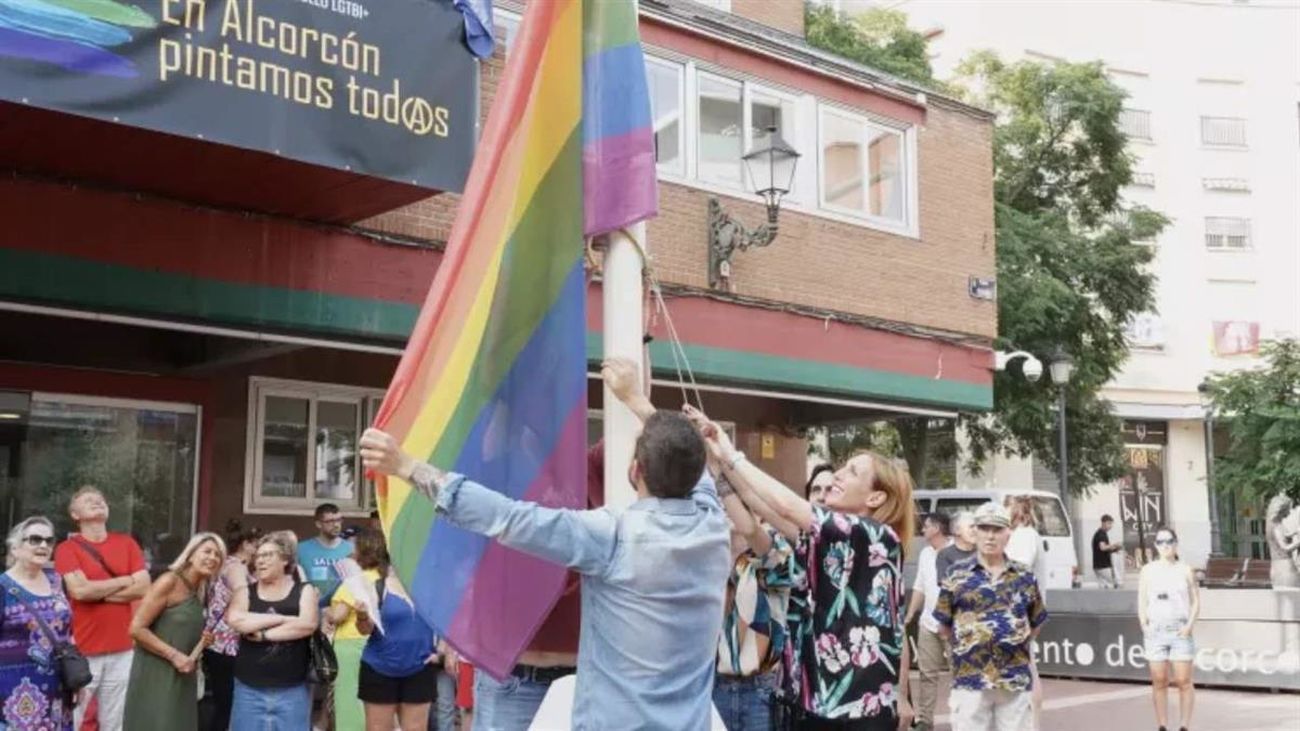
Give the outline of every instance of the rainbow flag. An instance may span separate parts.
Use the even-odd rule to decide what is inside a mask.
[[[653,216],[657,207],[652,125],[634,1],[550,0],[529,4],[488,121],[445,256],[375,423],[396,436],[409,452],[510,496],[556,507],[583,508],[586,504],[586,399],[584,238]],[[418,610],[468,659],[497,678],[506,676],[563,591],[565,570],[457,528],[436,516],[433,503],[394,477],[377,484],[379,508],[393,561]]]

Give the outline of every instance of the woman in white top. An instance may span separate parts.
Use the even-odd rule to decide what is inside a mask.
[[[1039,587],[1040,592],[1044,592],[1046,576],[1045,562],[1041,547],[1042,538],[1036,527],[1037,522],[1033,512],[1033,498],[1026,496],[1008,497],[1006,504],[1011,519],[1012,531],[1005,550],[1006,557],[1011,560],[1026,565],[1034,575]],[[1041,729],[1042,686],[1038,676],[1036,665],[1031,656],[1030,668],[1033,678],[1032,703],[1034,727],[1037,731]]]
[[[1171,528],[1163,527],[1156,532],[1155,543],[1159,558],[1143,567],[1140,576],[1138,609],[1145,640],[1145,652],[1152,678],[1155,713],[1160,731],[1166,731],[1167,715],[1167,691],[1169,683],[1169,665],[1173,665],[1173,683],[1179,689],[1180,730],[1186,731],[1191,719],[1194,697],[1191,675],[1195,649],[1192,633],[1199,611],[1199,600],[1194,574],[1190,566],[1179,559],[1177,552],[1177,536]]]

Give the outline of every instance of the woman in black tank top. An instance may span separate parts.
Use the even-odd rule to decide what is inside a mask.
[[[317,628],[318,595],[311,585],[298,580],[292,569],[296,565],[294,544],[281,534],[270,534],[261,540],[253,558],[257,581],[246,590],[238,590],[232,598],[227,619],[229,625],[242,635],[235,661],[235,683],[231,728],[256,728],[271,731],[299,731],[310,728],[310,695],[306,681],[309,661],[308,639]]]

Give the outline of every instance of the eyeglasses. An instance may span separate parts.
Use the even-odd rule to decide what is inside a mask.
[[[1165,546],[1176,545],[1177,541],[1173,539],[1155,539],[1155,545],[1160,546]]]
[[[24,541],[30,546],[36,547],[42,545],[55,546],[56,540],[54,536],[39,535],[33,534],[24,537]]]

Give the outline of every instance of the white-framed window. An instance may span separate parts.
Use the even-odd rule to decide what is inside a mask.
[[[890,225],[906,225],[909,218],[909,189],[911,178],[906,136],[903,130],[876,123],[860,115],[823,105],[820,110],[819,180],[819,201],[822,208],[874,220]]]
[[[1162,319],[1155,313],[1144,312],[1136,315],[1125,325],[1124,332],[1127,340],[1131,347],[1139,349],[1156,350],[1163,350],[1166,341]]]
[[[686,127],[684,110],[685,88],[685,68],[683,64],[646,56],[647,80],[655,138],[656,161],[659,170],[677,176],[684,176],[686,169],[685,137]]]
[[[1247,147],[1246,130],[1246,120],[1237,118],[1201,116],[1201,140],[1203,144],[1218,147],[1243,148]]]
[[[1133,109],[1122,109],[1118,120],[1120,128],[1128,138],[1136,140],[1147,141],[1152,141],[1151,124],[1151,112],[1147,110]]]
[[[745,151],[744,88],[741,82],[706,72],[698,72],[696,87],[696,166],[698,179],[740,189],[744,187],[743,168],[741,158]]]
[[[747,198],[755,191],[741,159],[746,152],[764,144],[771,126],[802,155],[791,188],[783,201],[792,208],[916,237],[915,128],[844,108],[820,104],[815,96],[770,85],[687,59],[679,60],[666,51],[663,56],[646,53],[646,71],[654,122],[657,166],[662,178],[716,192]],[[829,141],[833,171],[826,173],[827,134],[838,135]],[[826,116],[834,116],[828,128]]]
[[[1213,250],[1248,250],[1252,248],[1250,219],[1234,217],[1205,217],[1205,239],[1207,248]]]
[[[1135,187],[1151,188],[1155,188],[1156,182],[1154,173],[1148,172],[1133,172],[1130,184]]]
[[[1208,191],[1248,193],[1250,190],[1249,180],[1238,178],[1203,178],[1203,188]]]
[[[363,514],[371,504],[373,487],[364,477],[357,444],[364,426],[370,423],[383,395],[382,390],[336,385],[252,377],[249,386],[248,432],[246,467],[245,512],[308,514],[321,502],[334,502],[347,514]]]

